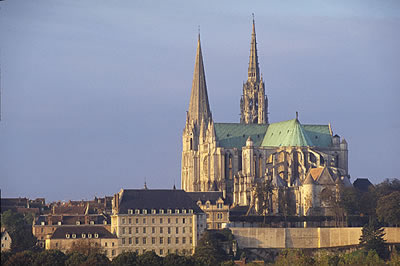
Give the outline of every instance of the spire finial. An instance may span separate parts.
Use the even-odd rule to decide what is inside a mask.
[[[298,120],[298,111],[296,111],[296,120]]]
[[[198,40],[200,40],[200,25],[198,25]]]

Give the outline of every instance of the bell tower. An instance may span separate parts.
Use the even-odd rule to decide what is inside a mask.
[[[240,101],[241,116],[240,123],[249,124],[268,124],[268,99],[265,93],[264,80],[263,82],[262,75],[261,76],[258,62],[257,47],[256,39],[255,26],[254,13],[253,15],[253,23],[250,52],[248,72],[248,77],[247,81],[243,85],[243,94]]]

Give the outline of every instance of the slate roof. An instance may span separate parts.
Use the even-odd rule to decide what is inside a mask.
[[[353,184],[354,188],[355,188],[363,192],[368,192],[370,186],[374,186],[373,185],[369,180],[368,178],[357,178],[354,182]]]
[[[105,228],[101,226],[61,226],[56,229],[51,237],[51,239],[66,239],[66,234],[76,234],[76,238],[82,238],[82,234],[86,234],[86,239],[88,234],[92,234],[92,238],[95,238],[94,234],[98,234],[98,238],[117,238],[116,236],[111,233]]]
[[[221,192],[212,191],[210,192],[186,192],[192,199],[195,203],[196,202],[200,200],[202,203],[203,204],[207,202],[207,201],[211,201],[209,202],[214,205],[219,198],[223,198],[223,193]]]
[[[136,209],[147,209],[149,212],[153,209],[157,210],[162,209],[165,211],[168,209],[171,209],[173,213],[175,209],[185,209],[187,210],[192,209],[194,213],[204,213],[184,190],[159,190],[155,189],[150,190],[138,189],[124,189],[120,199],[119,208],[119,214],[127,214],[129,209],[135,210]]]
[[[218,142],[218,146],[226,148],[236,148],[240,149],[246,145],[246,141],[250,136],[253,141],[255,147],[260,146],[264,137],[266,130],[267,132],[268,125],[264,124],[252,124],[230,123],[214,123],[216,138]]]
[[[54,225],[58,225],[56,224],[61,221],[62,225],[76,225],[76,222],[79,221],[83,224],[85,223],[85,215],[41,215],[37,217],[35,221],[35,225],[41,225],[42,222],[45,222],[45,225],[48,225],[50,217],[51,217],[52,223]],[[89,222],[93,220],[95,224],[104,224],[104,221],[107,221],[107,225],[111,223],[111,219],[110,216],[102,214],[95,214],[91,215],[87,215],[88,219]]]

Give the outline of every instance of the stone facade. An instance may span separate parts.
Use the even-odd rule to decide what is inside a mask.
[[[263,80],[259,71],[254,21],[247,83],[243,85],[243,94],[240,105],[241,113],[240,123],[214,123],[209,105],[201,46],[199,37],[189,108],[182,137],[182,152],[181,185],[184,190],[190,192],[204,192],[217,190],[223,192],[223,197],[233,206],[249,206],[249,209],[257,209],[260,203],[255,192],[257,186],[269,182],[273,183],[274,189],[270,201],[270,206],[266,212],[279,214],[283,210],[281,202],[283,198],[290,199],[290,207],[298,215],[328,214],[330,206],[327,201],[321,201],[321,194],[334,194],[337,189],[343,186],[350,186],[348,171],[348,146],[346,141],[333,133],[330,125],[301,124],[296,113],[296,119],[269,124],[268,113],[268,103]]]
[[[111,231],[118,236],[119,244],[119,252],[128,251],[132,251],[141,254],[147,251],[154,251],[160,256],[165,256],[171,253],[175,253],[183,255],[191,255],[194,251],[198,240],[201,236],[202,232],[206,229],[206,215],[201,210],[183,190],[121,190],[114,198]]]
[[[1,227],[1,251],[9,251],[11,248],[12,238],[11,240],[10,234],[6,231],[4,227]]]

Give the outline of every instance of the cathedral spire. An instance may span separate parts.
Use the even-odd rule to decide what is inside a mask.
[[[189,118],[189,121],[192,121],[196,124],[200,124],[202,120],[207,120],[204,122],[208,123],[208,121],[211,117],[211,113],[209,105],[206,83],[204,67],[201,47],[200,40],[200,32],[198,35],[198,40],[196,58],[194,70],[192,86],[191,95],[188,114]]]
[[[260,74],[258,61],[257,48],[255,25],[254,12],[253,15],[253,24],[252,29],[251,44],[249,61],[248,76],[248,80],[251,81],[255,82],[260,80]]]

